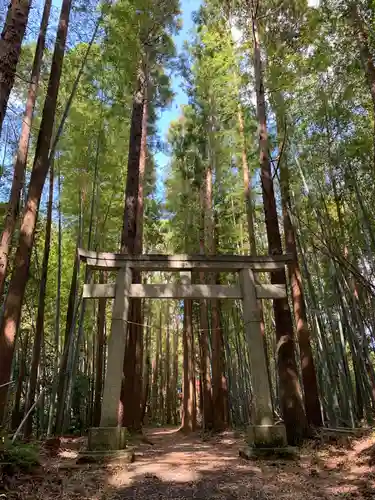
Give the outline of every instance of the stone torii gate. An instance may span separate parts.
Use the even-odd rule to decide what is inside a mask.
[[[89,252],[80,249],[78,253],[80,260],[93,270],[117,271],[116,284],[84,284],[83,299],[114,298],[111,329],[108,341],[108,352],[100,426],[89,430],[89,450],[119,450],[125,447],[126,430],[118,425],[118,408],[121,390],[126,333],[130,298],[173,299],[243,299],[244,325],[251,370],[253,392],[252,421],[248,434],[250,444],[260,447],[284,446],[286,442],[286,434],[284,425],[274,425],[272,403],[261,329],[261,317],[257,299],[274,299],[286,297],[286,288],[282,285],[256,283],[254,272],[270,272],[284,268],[291,257],[284,255],[251,257],[226,255],[212,257],[179,255],[142,255],[133,257],[123,254]],[[181,273],[181,284],[132,284],[132,270],[147,272],[158,271]],[[238,285],[213,285],[191,284],[191,271],[210,272],[230,272],[239,274]]]

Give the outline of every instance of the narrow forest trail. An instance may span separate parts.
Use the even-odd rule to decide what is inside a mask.
[[[145,435],[155,444],[138,451],[136,461],[125,470],[117,470],[108,481],[113,488],[108,497],[99,497],[113,500],[132,499],[219,499],[255,499],[259,500],[276,499],[301,499],[305,500],[323,498],[375,498],[375,470],[371,471],[366,460],[366,451],[373,440],[363,440],[354,445],[351,451],[333,447],[325,449],[323,453],[316,453],[310,449],[304,449],[299,461],[263,461],[251,462],[241,459],[238,453],[245,442],[231,431],[203,442],[199,435],[185,436],[174,429],[161,429],[148,430]]]
[[[50,500],[54,499],[107,500],[158,500],[167,499],[232,500],[243,499],[262,500],[371,499],[375,498],[375,446],[373,437],[357,440],[346,446],[326,445],[316,450],[313,444],[303,449],[297,461],[262,461],[250,462],[239,458],[238,452],[244,441],[232,432],[207,440],[202,440],[199,435],[185,436],[173,428],[147,429],[146,435],[155,445],[142,444],[136,447],[136,461],[132,464],[118,462],[102,466],[96,464],[74,465],[77,452],[77,440],[63,442],[63,448],[56,459],[46,461],[42,470],[30,476],[20,476],[14,480],[13,486],[6,493],[6,500]]]

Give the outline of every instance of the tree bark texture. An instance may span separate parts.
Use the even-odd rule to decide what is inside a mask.
[[[302,398],[302,393],[299,382],[297,366],[295,357],[293,327],[292,319],[287,298],[273,301],[274,307],[278,360],[277,359],[280,388],[280,398],[283,417],[286,427],[288,440],[290,444],[298,442],[302,439],[306,432],[307,424]],[[282,247],[271,168],[269,153],[266,107],[262,68],[261,55],[257,21],[254,8],[252,11],[252,29],[254,49],[254,68],[256,84],[257,109],[259,128],[259,138],[260,160],[262,191],[269,252],[270,255],[282,254]],[[271,273],[271,282],[275,284],[286,285],[286,277],[284,269]]]
[[[194,344],[192,322],[192,300],[184,300],[184,318],[183,341],[183,405],[182,426],[182,430],[187,433],[194,431],[196,428],[196,396],[194,370]]]
[[[172,416],[171,393],[171,358],[170,351],[171,353],[170,344],[170,314],[169,303],[167,309],[166,327],[167,331],[166,332],[166,348],[165,353],[166,351],[165,360],[165,391],[166,405],[165,403],[166,411],[166,424],[170,425],[172,421]]]
[[[26,399],[25,412],[29,412],[34,403],[37,386],[38,376],[38,370],[40,362],[42,345],[43,344],[44,328],[45,302],[47,283],[51,236],[52,214],[53,200],[54,174],[53,165],[51,165],[50,171],[49,194],[45,235],[44,251],[39,291],[38,308],[34,343],[31,367],[29,378],[29,385]],[[32,426],[33,420],[31,414],[25,423],[24,436],[28,439],[32,433]]]
[[[152,397],[151,406],[152,410],[151,413],[152,421],[155,422],[158,420],[158,387],[160,366],[160,349],[162,338],[162,329],[161,331],[162,323],[162,314],[160,308],[160,315],[159,328],[157,328],[156,339],[155,354],[155,358],[153,363],[152,386]]]
[[[0,385],[8,382],[11,369],[15,338],[20,319],[23,299],[29,272],[30,261],[33,244],[38,213],[41,196],[49,167],[49,151],[54,121],[63,62],[71,7],[71,0],[63,0],[54,52],[53,56],[50,76],[40,129],[36,146],[36,150],[25,208],[22,220],[18,247],[16,253],[14,271],[9,286],[8,294],[4,306],[4,315],[0,330]],[[7,388],[0,388],[0,420],[2,420],[7,394]]]
[[[244,123],[243,114],[241,105],[239,105],[238,116],[239,129],[241,141],[241,152],[243,172],[244,192],[245,205],[246,209],[248,231],[250,251],[250,255],[256,255],[257,253],[256,245],[254,221],[253,208],[251,184],[248,160],[247,155],[246,141]]]
[[[144,367],[142,395],[142,406],[141,421],[142,425],[145,423],[146,411],[149,418],[150,400],[150,383],[152,371],[151,368],[151,355],[150,351],[151,347],[151,330],[149,326],[149,316],[147,319],[147,325],[145,339],[144,362]]]
[[[6,112],[10,94],[13,87],[16,74],[17,65],[20,57],[22,43],[25,33],[32,1],[30,0],[11,0],[8,11],[5,23],[0,40],[0,135]]]
[[[22,390],[23,386],[26,376],[27,370],[26,368],[29,343],[30,332],[26,330],[24,339],[20,341],[18,360],[19,366],[19,370],[17,378],[17,382],[14,401],[14,405],[12,413],[12,419],[11,426],[13,430],[16,430],[21,422],[23,414],[23,412],[21,409],[21,402]],[[1,427],[1,420],[0,425]]]
[[[134,256],[135,250],[137,235],[137,209],[139,190],[140,166],[140,162],[142,142],[142,130],[144,107],[144,95],[145,77],[142,71],[139,77],[136,91],[133,100],[129,145],[128,165],[126,185],[122,235],[121,242],[121,252]]]
[[[280,180],[286,251],[293,256],[293,261],[288,265],[289,279],[292,290],[292,297],[294,314],[297,331],[297,337],[299,345],[303,384],[304,388],[304,398],[307,421],[309,425],[319,427],[323,425],[319,398],[319,394],[314,359],[310,339],[310,333],[308,325],[301,271],[299,265],[295,232],[290,216],[290,203],[289,176],[288,167],[283,158],[280,158]]]
[[[200,375],[202,390],[202,399],[203,423],[205,429],[213,429],[213,413],[212,390],[211,369],[209,350],[209,331],[207,300],[200,300],[200,316],[199,320],[200,328],[199,334],[200,358]],[[205,255],[205,194],[204,183],[201,192],[201,216],[200,239],[200,254]],[[205,273],[201,272],[200,275],[200,283],[205,284],[206,280]]]
[[[172,398],[172,402],[173,424],[176,425],[178,424],[178,400],[177,395],[178,373],[178,356],[179,334],[179,321],[176,317],[174,332],[173,333],[173,365],[172,386],[171,390]]]
[[[220,431],[224,430],[227,424],[226,411],[226,401],[227,395],[225,371],[224,370],[224,349],[222,335],[219,302],[216,298],[210,301],[211,308],[212,350],[212,394],[213,416],[213,423],[215,431]],[[212,208],[213,200],[212,190],[213,178],[213,170],[210,164],[206,170],[205,188],[206,188],[205,200],[206,204],[206,215],[205,232],[207,235],[207,251],[208,255],[215,255],[216,251],[215,232],[215,222]],[[207,278],[210,284],[216,285],[216,274],[210,273]],[[211,152],[211,161],[213,158],[213,152]]]
[[[124,219],[124,227],[122,245],[125,250],[133,255],[141,254],[143,246],[143,199],[144,179],[147,155],[147,127],[148,117],[147,84],[143,73],[138,82],[139,90],[136,94],[133,104],[133,110],[130,140],[135,142],[134,146],[129,145],[128,176],[132,176],[133,181],[130,188],[127,180]],[[143,351],[142,304],[141,299],[132,299],[130,308],[131,314],[131,322],[128,326],[128,333],[127,344],[124,359],[124,381],[121,396],[121,402],[123,419],[122,424],[132,431],[140,431],[142,424],[142,385]],[[141,272],[133,271],[133,283],[141,283]],[[133,213],[134,207],[130,200],[135,196],[135,214]],[[135,119],[134,125],[137,135],[132,136],[133,124]],[[141,115],[139,115],[138,101],[140,101]],[[135,215],[135,221],[130,222]]]
[[[1,236],[0,245],[0,301],[3,296],[5,280],[7,275],[8,259],[13,235],[18,216],[20,201],[20,196],[23,188],[29,145],[33,115],[36,100],[41,68],[45,46],[47,29],[50,15],[52,0],[46,0],[44,7],[31,75],[31,80],[28,92],[25,111],[21,128],[21,133],[19,141],[17,154],[14,166],[14,170],[11,190],[8,204],[8,208],[4,223],[4,228]]]
[[[250,255],[257,256],[257,251],[256,238],[254,220],[254,214],[251,183],[249,167],[247,156],[247,150],[243,114],[241,105],[239,105],[238,118],[242,150],[241,152],[242,160],[245,205],[247,218],[247,225],[250,251]],[[270,387],[272,387],[269,360],[269,355],[267,345],[266,332],[264,320],[264,314],[262,301],[259,299],[259,309],[261,317],[261,328],[263,339],[265,357],[266,359],[268,376]]]
[[[62,431],[64,415],[66,387],[67,387],[68,369],[68,362],[70,353],[73,343],[74,330],[73,329],[77,295],[77,287],[79,268],[79,259],[77,254],[75,257],[70,288],[68,302],[68,306],[66,316],[66,321],[65,330],[63,351],[60,363],[58,378],[56,401],[57,405],[55,427],[55,434],[60,434]],[[80,234],[77,238],[80,239]]]

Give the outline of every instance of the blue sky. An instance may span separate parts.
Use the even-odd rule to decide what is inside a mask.
[[[172,77],[172,87],[175,94],[175,99],[169,108],[162,111],[158,121],[158,132],[163,141],[166,137],[170,123],[178,117],[180,113],[180,106],[187,103],[187,96],[181,88],[181,81],[178,75],[174,74]],[[198,10],[201,4],[201,0],[180,0],[181,4],[182,18],[182,29],[174,39],[176,45],[177,53],[181,52],[185,40],[189,39],[189,33],[193,27],[192,17],[192,13]],[[157,168],[157,183],[156,194],[159,199],[162,199],[164,195],[164,185],[163,185],[166,168],[169,162],[169,157],[160,151],[156,156]],[[61,4],[61,0],[53,0],[53,4],[56,8],[60,8]]]
[[[180,110],[182,105],[187,103],[187,97],[181,86],[181,80],[178,74],[172,74],[172,86],[175,96],[174,100],[168,108],[161,111],[158,121],[158,132],[161,139],[165,141],[170,123],[180,115]],[[192,14],[199,9],[202,0],[180,0],[181,4],[182,18],[182,28],[178,34],[174,38],[177,54],[182,51],[185,40],[189,39],[189,34],[194,26],[192,20]],[[156,195],[161,201],[164,197],[164,181],[169,161],[169,157],[163,152],[156,153],[157,175]],[[52,3],[58,14],[61,7],[61,0],[53,0]],[[34,0],[36,6],[41,10],[43,6],[44,0]],[[0,157],[3,153],[2,149],[0,146]]]
[[[181,80],[177,74],[172,74],[172,87],[175,94],[175,99],[169,108],[162,111],[158,123],[158,130],[161,138],[163,141],[166,137],[170,123],[180,115],[180,109],[182,105],[187,103],[187,97],[181,86]],[[189,39],[189,33],[193,27],[192,17],[192,13],[198,10],[201,4],[201,0],[181,0],[182,20],[183,24],[182,29],[175,38],[177,53],[181,51],[185,40]],[[160,152],[156,155],[157,169],[157,183],[156,194],[158,198],[163,198],[164,194],[164,181],[166,170],[169,162],[169,158],[164,152]]]

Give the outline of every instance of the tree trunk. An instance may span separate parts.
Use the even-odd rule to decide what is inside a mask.
[[[212,385],[210,367],[209,344],[209,331],[207,300],[200,300],[200,316],[199,320],[200,326],[199,338],[200,354],[200,375],[202,390],[202,403],[203,425],[205,429],[213,429],[213,420]],[[200,238],[200,254],[205,256],[205,190],[203,185],[201,192],[201,215]],[[205,284],[206,280],[205,273],[201,272],[200,275],[200,283]]]
[[[51,165],[50,172],[49,195],[45,235],[44,251],[39,291],[38,309],[37,316],[36,327],[31,368],[29,379],[29,386],[26,400],[25,413],[29,412],[34,403],[37,385],[39,362],[40,364],[41,350],[43,341],[44,329],[45,302],[48,272],[48,268],[50,249],[52,215],[53,199],[54,177],[53,165]],[[32,424],[33,420],[31,414],[25,423],[24,434],[25,438],[29,438],[32,433]]]
[[[375,70],[374,57],[369,48],[368,34],[364,25],[364,23],[358,10],[357,2],[352,2],[350,10],[351,22],[355,31],[355,35],[358,41],[361,60],[362,64],[368,83],[373,106],[374,135],[373,139],[374,155],[373,159],[374,161],[373,167],[375,172]]]
[[[241,143],[242,150],[241,151],[243,172],[244,192],[245,205],[246,209],[248,231],[250,251],[250,255],[257,255],[254,223],[253,208],[251,184],[247,154],[246,141],[242,108],[240,104],[239,105],[238,118]]]
[[[183,408],[182,423],[181,430],[187,433],[194,431],[196,428],[196,396],[194,374],[194,347],[192,321],[192,300],[184,300],[184,318],[183,341]]]
[[[218,300],[213,300],[211,305],[212,323],[212,367],[213,389],[213,403],[214,425],[214,429],[219,432],[225,429],[227,419],[225,402],[226,382],[225,374],[223,368],[223,342],[221,329],[220,312]]]
[[[15,268],[9,286],[8,294],[4,306],[4,315],[0,330],[0,386],[8,382],[11,368],[16,333],[20,319],[23,299],[29,272],[30,261],[41,195],[49,167],[48,159],[56,108],[68,28],[71,5],[71,0],[63,0],[54,52],[52,62],[50,77],[36,149],[35,157],[30,180],[28,195],[21,226],[19,242],[15,258]],[[7,388],[0,388],[0,420],[2,420],[7,396]]]
[[[41,23],[31,75],[31,80],[28,92],[26,107],[23,119],[17,154],[15,162],[12,185],[8,204],[8,208],[4,223],[4,228],[1,236],[0,245],[0,298],[2,298],[4,291],[4,286],[7,273],[8,259],[13,235],[18,216],[21,192],[24,184],[25,171],[26,167],[33,114],[36,100],[41,68],[45,46],[46,36],[50,13],[52,0],[46,0]]]
[[[147,82],[140,79],[139,84],[140,93],[136,95],[133,105],[132,127],[130,140],[135,142],[132,148],[130,144],[129,154],[128,175],[130,171],[134,177],[134,183],[131,190],[127,181],[126,194],[126,204],[124,216],[124,221],[128,212],[134,209],[128,207],[128,194],[132,191],[136,200],[135,213],[135,227],[134,242],[129,237],[129,219],[127,227],[124,222],[123,242],[122,240],[123,250],[127,248],[126,252],[135,255],[142,253],[143,231],[143,187],[147,155],[147,125],[148,119]],[[121,394],[121,401],[123,418],[122,425],[133,431],[139,431],[142,426],[142,383],[143,349],[142,304],[141,299],[131,299],[131,323],[128,328],[128,337],[124,360],[124,382]],[[141,272],[133,271],[133,283],[141,283]],[[141,136],[136,135],[132,140],[132,131],[140,132]],[[142,113],[138,115],[139,108],[138,101],[139,99]]]
[[[247,225],[250,251],[250,255],[257,256],[257,251],[256,238],[254,220],[254,211],[253,207],[251,183],[249,168],[247,157],[247,152],[245,132],[242,109],[241,105],[239,105],[238,117],[242,151],[242,163],[244,187],[244,195],[247,218]],[[263,340],[264,351],[267,365],[267,370],[270,388],[272,386],[269,362],[269,357],[267,345],[266,332],[264,320],[263,304],[261,300],[258,300],[261,319],[261,329]]]
[[[159,352],[160,360],[160,374],[158,390],[159,394],[159,423],[164,426],[165,422],[165,401],[164,392],[165,386],[164,388],[165,382],[165,362],[164,364],[165,359],[163,355],[164,350],[163,347],[163,334],[162,332],[162,337],[160,345],[160,354]]]
[[[17,429],[22,419],[21,402],[22,390],[27,371],[26,367],[29,342],[29,330],[25,334],[25,338],[23,344],[21,339],[19,350],[19,371],[17,379],[17,384],[15,394],[14,407],[12,413],[12,419],[11,426],[13,430]],[[1,420],[0,425],[1,427]]]
[[[280,385],[280,395],[281,407],[289,443],[293,444],[300,441],[305,434],[307,426],[306,418],[303,407],[302,394],[299,382],[294,347],[293,324],[287,298],[273,300],[275,317],[278,360],[278,370]],[[257,109],[259,128],[259,143],[262,191],[269,252],[270,255],[282,254],[282,248],[271,168],[269,152],[265,97],[258,29],[255,10],[252,9],[252,27],[254,50],[254,68],[256,83]],[[284,269],[271,273],[271,282],[275,284],[286,285],[286,278]]]
[[[143,426],[145,421],[146,415],[146,410],[147,412],[147,418],[148,416],[149,400],[150,384],[151,366],[149,353],[147,352],[146,356],[145,365],[146,365],[144,383],[143,396],[142,403],[141,422]]]
[[[224,428],[227,428],[230,424],[230,413],[229,402],[228,381],[226,373],[226,352],[224,338],[224,332],[222,326],[222,312],[220,299],[217,302],[217,309],[218,321],[220,336],[220,361],[221,383],[220,387],[223,410],[223,418]],[[218,215],[215,210],[214,222],[215,220],[214,243],[214,253],[216,256],[220,241],[219,236],[219,230]],[[220,274],[216,274],[215,284],[220,285],[221,283],[220,278]]]
[[[58,245],[57,254],[58,258],[56,292],[56,304],[55,327],[54,342],[55,340],[55,351],[54,366],[53,370],[54,374],[50,399],[49,415],[48,419],[47,434],[48,438],[52,432],[53,421],[59,370],[60,348],[60,330],[61,308],[62,259],[62,224],[61,201],[61,172],[58,168]]]
[[[84,323],[87,304],[87,300],[83,299],[81,303],[81,307],[78,328],[78,333],[74,351],[72,354],[72,367],[71,376],[68,381],[67,393],[65,406],[65,415],[68,416],[70,412],[72,401],[75,379],[79,364],[79,360],[81,349],[81,345],[84,338]],[[99,163],[101,143],[101,136],[102,132],[100,128],[98,132],[96,144],[95,163],[93,180],[92,185],[90,209],[90,214],[88,236],[87,246],[88,250],[91,250],[93,243],[93,232],[95,208],[97,196],[97,192],[99,169]],[[86,266],[84,279],[84,283],[90,283],[92,273],[89,267]],[[83,207],[85,196],[82,196],[81,206]],[[80,215],[83,221],[83,211]],[[87,361],[86,357],[83,361]]]
[[[173,424],[178,426],[178,400],[177,396],[178,378],[178,348],[179,340],[178,336],[179,332],[179,323],[178,314],[176,310],[176,315],[175,326],[173,336],[173,371],[172,386],[171,390],[173,406]]]
[[[8,149],[11,144],[10,143],[10,132],[9,127],[10,126],[6,127],[5,139],[3,149],[2,159],[2,163],[0,171],[0,182],[1,182],[4,175],[5,170],[5,166],[7,159],[8,153]]]
[[[45,416],[45,407],[46,393],[45,389],[46,381],[46,368],[47,364],[46,362],[45,343],[43,340],[41,351],[40,372],[38,386],[38,392],[37,401],[39,401],[37,405],[38,409],[36,427],[36,435],[39,440],[45,432],[45,425],[46,421]]]
[[[166,424],[170,425],[172,421],[172,416],[171,393],[171,373],[170,368],[171,364],[170,347],[170,306],[168,303],[167,307],[166,328],[166,346],[165,353],[166,351],[165,362],[165,381],[166,405],[165,403],[166,409]]]
[[[125,202],[121,243],[121,252],[127,254],[134,256],[137,236],[137,208],[139,191],[140,177],[140,163],[142,140],[142,131],[144,108],[144,94],[145,78],[143,72],[138,80],[138,88],[134,95],[130,130],[128,164],[125,198]]]
[[[31,0],[11,0],[8,11],[5,23],[0,40],[0,135],[5,116],[9,97],[14,83],[18,61],[20,56],[22,43],[25,33],[31,5]]]
[[[155,359],[153,363],[152,388],[152,417],[152,421],[156,423],[158,414],[158,391],[159,369],[159,360],[161,340],[162,315],[161,309],[160,310],[160,315],[159,328],[157,328],[156,340],[155,353]]]
[[[151,345],[151,329],[149,323],[150,318],[148,314],[146,325],[146,335],[145,344],[144,363],[143,386],[142,405],[141,422],[143,426],[146,415],[146,410],[148,419],[149,419],[150,399],[150,389],[151,367],[151,351],[150,353]]]
[[[208,314],[206,301],[201,301],[200,308],[200,322],[199,320],[200,328],[199,336],[200,352],[200,375],[202,387],[202,405],[203,423],[205,429],[212,429],[214,420],[213,416],[212,387],[210,367],[209,342]],[[201,276],[200,282],[204,283]]]
[[[99,301],[97,320],[97,334],[96,357],[96,366],[95,371],[96,373],[95,380],[94,399],[93,422],[94,427],[99,427],[100,424],[101,412],[102,390],[103,386],[104,360],[105,331],[106,317],[106,299],[102,297]],[[106,283],[106,273],[101,272],[100,279],[100,283]]]
[[[212,327],[212,394],[213,418],[214,430],[219,431],[224,430],[226,426],[225,395],[226,392],[225,387],[226,383],[223,362],[223,346],[220,319],[219,301],[215,299],[210,300],[211,307]],[[206,215],[205,232],[207,235],[207,241],[208,255],[215,255],[215,227],[212,206],[212,182],[213,170],[210,164],[206,170],[206,177],[205,182],[206,192],[205,196],[206,208]],[[210,284],[216,285],[216,274],[210,273],[207,278]],[[211,147],[211,161],[213,161],[213,152]]]
[[[80,206],[79,221],[77,235],[76,250],[71,280],[65,326],[64,343],[62,355],[59,368],[58,377],[57,388],[56,407],[55,434],[59,434],[62,432],[64,417],[64,412],[66,401],[66,393],[68,382],[68,366],[74,342],[74,325],[77,306],[77,290],[80,262],[77,249],[81,247],[82,237],[82,199],[81,190],[79,190],[79,202]]]
[[[319,397],[319,393],[314,360],[310,340],[310,333],[308,325],[301,271],[299,265],[295,232],[290,216],[290,208],[291,204],[289,186],[289,174],[288,167],[284,158],[280,158],[280,182],[284,225],[285,241],[286,251],[293,256],[293,261],[288,265],[289,277],[292,290],[292,299],[299,346],[304,390],[304,398],[307,421],[309,425],[319,427],[323,425]]]
[[[74,330],[73,329],[74,320],[77,298],[77,285],[79,270],[79,258],[76,252],[74,263],[70,288],[67,311],[63,351],[59,369],[57,389],[57,404],[55,428],[55,434],[59,434],[62,432],[64,416],[65,400],[68,372],[68,364],[70,353],[73,343]],[[80,235],[79,233],[78,239],[80,239]]]

